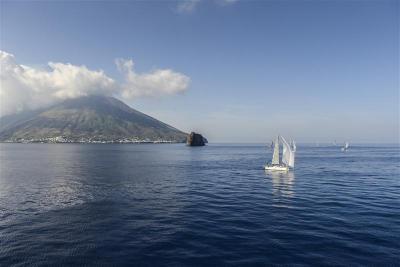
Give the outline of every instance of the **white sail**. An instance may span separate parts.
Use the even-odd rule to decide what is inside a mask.
[[[291,142],[290,146],[289,144],[282,136],[278,136],[274,142],[273,141],[274,149],[271,165],[270,163],[265,166],[265,170],[272,171],[288,171],[290,167],[293,168],[294,166],[295,157],[296,145],[294,141],[291,141]],[[283,147],[282,158],[280,161],[280,154],[279,152],[280,146],[279,142],[282,142]]]
[[[294,140],[292,140],[291,144],[292,142],[292,151],[295,152],[296,152],[297,148]]]
[[[279,155],[279,137],[277,137],[274,143],[274,150],[272,160],[272,164],[274,165],[278,165],[280,164]]]
[[[349,143],[347,142],[345,142],[345,145],[340,149],[343,151],[347,151],[349,147]]]
[[[295,157],[295,153],[297,149],[296,145],[294,140],[292,140],[292,152],[290,156],[289,164],[288,165],[293,168],[294,167]]]
[[[345,152],[347,151],[349,147],[349,143],[347,142],[345,142],[344,146],[340,149]]]
[[[295,156],[295,151],[293,151],[290,153],[290,157],[289,161],[288,166],[294,168]]]
[[[282,162],[288,166],[293,168],[294,166],[295,155],[295,151],[296,147],[294,142],[292,140],[292,143],[293,149],[286,140],[282,137],[281,138],[283,146],[282,161]]]
[[[282,136],[281,138],[283,146],[282,159],[282,163],[283,163],[289,166],[289,162],[291,157],[291,152],[292,154],[291,148],[287,142]]]

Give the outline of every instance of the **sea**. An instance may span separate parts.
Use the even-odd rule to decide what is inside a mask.
[[[295,170],[286,173],[266,172],[262,166],[271,159],[272,151],[266,144],[212,144],[202,147],[189,147],[182,144],[0,144],[0,266],[277,266],[400,266],[400,149],[398,145],[352,145],[346,153],[334,146],[297,145]]]

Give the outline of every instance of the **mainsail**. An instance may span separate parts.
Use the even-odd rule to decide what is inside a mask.
[[[274,143],[274,150],[273,154],[272,163],[274,165],[278,165],[280,164],[279,155],[279,137],[277,137]]]

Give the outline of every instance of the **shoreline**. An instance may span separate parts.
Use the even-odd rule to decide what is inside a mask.
[[[128,142],[108,141],[95,141],[81,142],[77,141],[65,142],[56,142],[36,141],[0,141],[0,144],[184,144],[187,142],[181,141],[182,142],[176,141],[148,141]]]

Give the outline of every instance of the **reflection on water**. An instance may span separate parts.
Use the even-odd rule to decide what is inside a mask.
[[[273,192],[274,200],[278,200],[278,201],[286,198],[292,198],[294,195],[294,189],[295,175],[293,171],[285,172],[277,172],[265,171],[266,176],[271,179]]]

